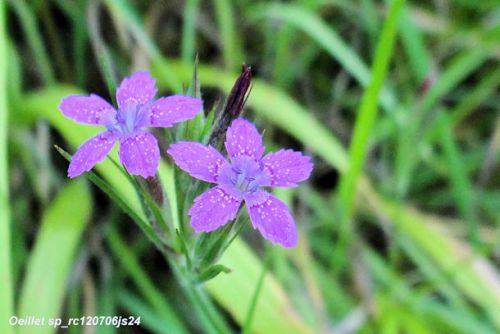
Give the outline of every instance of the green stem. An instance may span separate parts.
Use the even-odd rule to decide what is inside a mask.
[[[210,333],[228,333],[232,332],[218,312],[208,296],[202,286],[195,283],[190,274],[185,267],[180,266],[172,257],[164,256],[170,265],[178,281],[183,288],[186,294],[199,316],[204,326],[203,331]]]
[[[113,225],[110,225],[106,237],[109,245],[115,256],[120,262],[122,266],[127,272],[145,298],[155,309],[159,316],[168,321],[172,327],[171,330],[176,333],[186,333],[187,331],[171,305],[165,300],[163,295],[151,281],[147,274],[143,269],[134,253],[130,251],[127,245]]]

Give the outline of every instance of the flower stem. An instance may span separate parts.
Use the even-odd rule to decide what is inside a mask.
[[[204,326],[203,330],[209,333],[228,333],[232,332],[213,304],[210,300],[202,286],[198,284],[192,279],[189,271],[174,260],[171,257],[165,256],[166,260],[170,265],[178,281],[184,290]]]

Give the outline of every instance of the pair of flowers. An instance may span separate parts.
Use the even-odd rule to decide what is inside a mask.
[[[167,152],[179,167],[195,178],[217,185],[197,197],[188,213],[191,219],[191,224],[196,232],[210,232],[222,226],[235,218],[241,204],[245,202],[253,227],[258,229],[265,238],[286,247],[294,247],[297,241],[297,233],[294,220],[287,205],[261,187],[296,187],[297,183],[307,179],[312,171],[313,166],[308,157],[291,150],[283,150],[263,156],[264,148],[261,135],[253,124],[241,117],[232,122],[226,133],[225,147],[229,156],[229,161],[215,148],[195,142],[184,141],[172,144]],[[176,123],[191,119],[202,110],[202,100],[180,94],[153,100],[157,92],[155,81],[148,72],[143,71],[135,73],[122,81],[116,92],[118,110],[97,95],[75,95],[64,98],[59,106],[63,114],[79,123],[104,126],[106,130],[91,138],[81,145],[71,159],[67,175],[72,178],[92,169],[96,164],[104,159],[116,142],[120,141],[119,158],[129,173],[147,177],[154,176],[157,170],[160,158],[160,152],[155,137],[148,132],[144,131],[144,127],[170,127]]]

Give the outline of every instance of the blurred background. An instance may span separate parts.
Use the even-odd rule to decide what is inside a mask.
[[[0,333],[194,333],[217,332],[272,333],[500,333],[500,173],[499,164],[500,130],[500,2],[496,0],[427,0],[423,1],[329,0],[261,1],[235,0],[151,0],[9,0],[0,2],[0,301]],[[300,235],[298,247],[288,251],[262,240],[249,224],[218,262],[232,270],[194,287],[208,303],[215,327],[207,327],[198,303],[188,296],[168,264],[118,203],[82,176],[72,181],[66,178],[67,161],[53,148],[55,144],[72,153],[94,130],[64,118],[57,107],[62,97],[77,93],[95,93],[112,102],[112,94],[107,88],[112,76],[118,80],[138,69],[148,69],[158,81],[160,95],[182,92],[192,81],[195,55],[199,58],[198,77],[206,115],[219,112],[244,63],[251,66],[254,80],[244,116],[258,124],[268,149],[293,148],[312,156],[315,166],[312,177],[298,188],[275,191],[293,210]],[[72,326],[65,328],[10,326],[7,319],[13,315],[63,318],[109,315],[142,317],[140,326]],[[127,201],[138,201],[125,185],[115,182],[117,193]],[[97,172],[113,185],[112,164],[102,163]]]

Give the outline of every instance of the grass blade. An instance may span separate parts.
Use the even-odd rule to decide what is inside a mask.
[[[34,62],[37,63],[42,79],[47,83],[53,83],[55,79],[47,51],[46,50],[43,43],[43,39],[37,26],[36,18],[30,7],[26,4],[25,0],[11,0],[9,2],[18,16],[25,34],[30,46]]]
[[[235,239],[231,245],[221,258],[219,262],[233,270],[230,275],[220,275],[215,279],[207,282],[206,287],[221,305],[225,307],[240,324],[244,324],[247,317],[247,309],[241,305],[251,305],[255,290],[247,288],[257,285],[262,272],[262,264],[250,248],[244,245],[242,239]],[[309,333],[310,331],[296,312],[286,292],[271,274],[267,274],[263,279],[262,287],[260,289],[260,296],[257,300],[253,317],[252,327],[253,333]]]
[[[424,97],[421,103],[419,112],[411,114],[407,121],[406,127],[401,130],[401,137],[396,153],[396,192],[400,198],[404,198],[408,191],[410,181],[417,161],[416,160],[417,155],[413,154],[413,148],[420,140],[421,132],[428,129],[428,124],[433,117],[433,109],[438,103],[442,97],[454,88],[465,78],[487,60],[490,55],[488,47],[479,47],[478,48],[463,51],[452,59],[446,69],[432,86]],[[435,115],[443,111],[436,110]]]
[[[316,15],[298,6],[273,3],[273,4],[255,7],[253,17],[258,18],[266,17],[270,19],[281,20],[299,29],[307,34],[318,44],[343,66],[362,86],[367,86],[370,81],[370,70],[358,55],[336,32]],[[394,95],[388,90],[384,89],[380,95],[380,102],[384,109],[388,111],[393,111],[397,103]]]
[[[232,8],[232,2],[227,0],[214,0],[213,3],[220,35],[221,45],[223,49],[223,56],[225,67],[231,70],[237,70],[243,60],[243,53],[241,49],[238,37],[236,34],[238,30],[234,22],[234,14]]]
[[[386,201],[378,203],[390,219],[396,221],[399,229],[410,236],[416,243],[423,253],[427,255],[443,271],[447,274],[450,279],[464,295],[473,300],[484,310],[496,328],[500,330],[500,319],[496,316],[500,307],[500,281],[498,272],[484,257],[474,253],[467,244],[441,231],[437,225],[438,217],[422,214],[413,209],[402,210],[401,205]]]
[[[8,107],[7,104],[7,46],[8,44],[5,32],[5,1],[0,2],[0,269],[0,286],[3,286],[0,290],[0,332],[8,334],[13,333],[13,329],[9,324],[7,319],[13,315],[13,288],[12,275],[10,231],[10,214],[9,191],[8,163],[7,154],[7,120]]]
[[[422,102],[421,110],[424,114],[430,110],[437,102],[438,104],[440,98],[454,88],[457,84],[480,66],[490,57],[490,49],[484,46],[480,46],[471,50],[468,49],[457,55],[454,59],[450,61],[450,64],[425,96]]]
[[[131,33],[140,45],[147,53],[151,58],[154,63],[161,56],[161,52],[151,38],[143,28],[143,24],[140,19],[140,16],[130,2],[125,0],[104,0],[110,11],[115,17],[116,19],[121,20],[124,26],[128,27]],[[182,88],[182,84],[181,82],[170,69],[167,64],[163,64],[167,67],[163,69],[161,74],[163,78],[169,82],[175,92],[181,92]]]
[[[268,249],[268,253],[264,262],[262,266],[262,270],[256,285],[255,290],[248,308],[246,319],[243,326],[242,333],[247,334],[251,333],[252,323],[258,299],[263,285],[264,279],[268,269],[270,261],[271,256],[270,255],[270,249]]]
[[[199,0],[186,0],[185,3],[182,36],[181,56],[183,61],[186,63],[190,63],[194,61],[196,51],[196,30],[197,14],[198,10]]]
[[[63,301],[66,288],[66,281],[69,275],[75,252],[86,224],[89,220],[92,211],[90,193],[88,188],[82,180],[76,180],[70,182],[59,194],[44,214],[39,232],[27,266],[25,280],[21,291],[19,305],[19,316],[30,316],[50,318],[59,316]],[[37,327],[37,333],[54,333],[56,328],[45,326]],[[23,326],[19,328],[19,333],[32,333],[33,329],[29,326]],[[78,201],[73,200],[78,197]]]
[[[441,144],[449,167],[449,178],[456,205],[457,205],[462,217],[468,224],[468,237],[472,247],[476,248],[479,244],[478,235],[478,222],[474,216],[474,194],[472,190],[472,186],[467,174],[462,163],[461,154],[456,144],[453,136],[452,125],[448,118],[445,114],[441,114],[439,121],[441,130],[440,133]]]
[[[422,36],[420,32],[415,26],[409,13],[408,6],[404,6],[401,11],[399,22],[399,29],[401,37],[401,40],[406,50],[406,53],[413,72],[417,84],[422,83],[429,72],[430,66],[430,58],[424,44]]]
[[[364,93],[359,109],[349,153],[350,157],[350,161],[348,169],[341,179],[338,192],[341,214],[341,219],[339,228],[340,232],[340,247],[344,246],[346,234],[353,215],[354,199],[357,183],[362,171],[369,141],[369,137],[376,120],[377,112],[377,101],[384,81],[387,75],[388,68],[392,55],[396,34],[396,29],[400,11],[405,1],[403,0],[395,0],[392,4],[382,30],[381,36],[377,47],[372,70],[372,81]]]
[[[139,226],[144,233],[150,240],[158,249],[163,250],[160,240],[151,226],[151,225],[132,209],[126,202],[122,200],[120,196],[113,187],[95,173],[91,171],[85,173],[89,180],[93,183],[100,189],[119,207]],[[55,146],[56,150],[67,160],[70,161],[71,157],[68,153],[59,147]]]
[[[153,306],[156,311],[157,315],[161,317],[164,321],[169,323],[169,332],[174,333],[188,333],[182,322],[178,317],[174,310],[168,303],[163,293],[156,288],[142,268],[138,260],[133,252],[131,252],[125,241],[121,237],[117,231],[113,226],[110,226],[106,237],[112,251],[120,262],[121,266],[125,269],[127,273],[132,279],[137,287],[141,292],[146,300]]]
[[[122,307],[127,310],[129,314],[134,315],[141,315],[141,325],[150,330],[154,333],[163,334],[169,334],[174,331],[171,330],[169,322],[162,318],[138,297],[130,293],[128,289],[121,289],[117,295]]]

